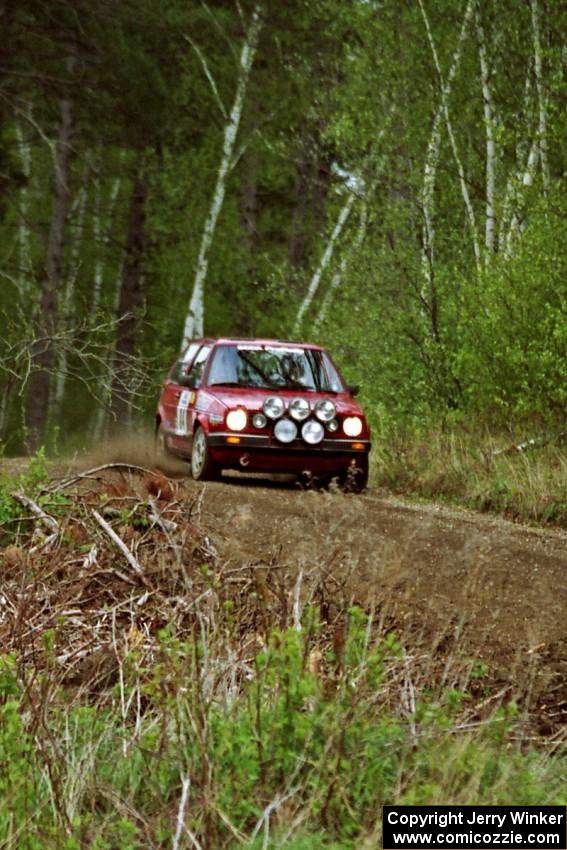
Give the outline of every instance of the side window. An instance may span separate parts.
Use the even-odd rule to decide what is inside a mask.
[[[205,345],[198,352],[188,373],[188,377],[191,383],[190,385],[196,388],[200,386],[203,372],[211,349],[211,345]]]
[[[191,343],[185,351],[181,359],[176,363],[171,372],[169,380],[174,383],[178,383],[181,377],[187,375],[190,366],[200,346],[200,343]]]

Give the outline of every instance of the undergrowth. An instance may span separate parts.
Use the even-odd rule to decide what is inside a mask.
[[[47,654],[46,669],[29,677],[14,655],[2,657],[0,676],[0,847],[27,850],[91,848],[98,850],[195,847],[210,850],[243,846],[250,848],[360,848],[378,845],[382,804],[548,804],[561,802],[565,764],[560,757],[519,750],[510,740],[515,721],[514,704],[500,706],[487,720],[461,724],[467,693],[450,691],[439,697],[416,694],[407,679],[399,694],[391,686],[404,659],[403,650],[394,638],[374,639],[367,615],[353,607],[342,651],[318,651],[319,620],[317,608],[306,609],[303,629],[274,629],[249,668],[238,671],[220,651],[222,642],[212,641],[206,622],[192,640],[180,640],[168,629],[161,631],[157,650],[151,661],[134,647],[121,658],[119,680],[93,701],[71,698],[53,674],[57,662]]]
[[[372,456],[373,466],[372,482],[396,493],[432,500],[442,500],[472,509],[500,514],[517,521],[567,527],[567,454],[564,435],[545,434],[528,439],[522,433],[497,435],[469,430],[462,425],[450,428],[432,427],[421,432],[376,434]]]
[[[55,513],[64,509],[68,504],[68,500],[62,495],[49,496],[41,493],[42,486],[49,480],[49,473],[47,467],[47,460],[44,450],[40,450],[28,460],[26,471],[16,476],[0,476],[0,545],[5,545],[10,542],[27,521],[25,514],[22,510],[22,504],[13,494],[18,493],[37,498],[37,505],[42,509],[48,506],[51,511]]]

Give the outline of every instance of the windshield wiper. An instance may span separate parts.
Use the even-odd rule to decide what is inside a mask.
[[[240,358],[255,371],[270,389],[277,389],[277,387],[269,380],[268,376],[264,373],[262,369],[240,351],[238,353]]]
[[[241,382],[237,381],[218,381],[208,385],[211,387],[221,386],[228,387],[246,387],[247,385]]]

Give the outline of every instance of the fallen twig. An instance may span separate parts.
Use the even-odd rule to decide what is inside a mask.
[[[51,487],[45,488],[44,492],[55,492],[70,486],[80,480],[90,477],[99,472],[110,469],[118,469],[131,470],[146,474],[153,474],[151,470],[146,467],[120,462],[106,464],[87,470],[72,477],[59,482]]]
[[[567,439],[567,429],[557,434],[535,438],[531,438],[518,444],[514,444],[505,448],[496,450],[491,453],[492,457],[517,453],[522,453],[531,449],[544,447],[551,443],[561,443]]]
[[[93,515],[101,527],[111,539],[122,553],[134,571],[142,580],[145,584],[146,581],[138,561],[130,550],[119,536],[97,511],[93,509]]]
[[[44,525],[51,533],[59,533],[59,525],[55,519],[44,512],[42,508],[32,499],[20,491],[15,491],[11,493],[11,497],[30,510]]]

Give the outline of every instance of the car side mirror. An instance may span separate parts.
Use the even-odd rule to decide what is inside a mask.
[[[194,377],[190,375],[181,375],[178,379],[178,384],[185,387],[193,389],[195,385]]]
[[[360,390],[360,386],[357,384],[347,384],[347,390],[352,397],[354,397],[358,394]]]

